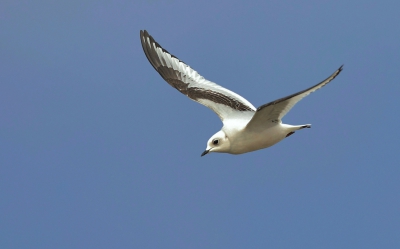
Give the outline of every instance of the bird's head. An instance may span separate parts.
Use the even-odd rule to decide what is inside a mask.
[[[230,142],[228,137],[225,133],[225,132],[221,130],[215,134],[209,139],[207,143],[207,147],[205,151],[200,155],[203,156],[211,152],[229,152],[230,148]]]

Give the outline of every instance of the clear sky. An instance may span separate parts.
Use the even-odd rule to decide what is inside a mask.
[[[20,1],[2,0],[0,4],[0,248],[252,248],[400,248],[400,197],[399,108],[400,30],[399,1],[211,1],[155,0],[115,1]],[[200,158],[210,136],[221,128],[222,123],[212,111],[190,100],[168,85],[150,65],[141,48],[139,32],[145,28],[163,47],[195,69],[206,78],[238,93],[257,106],[304,89],[323,80],[344,63],[344,70],[333,82],[299,102],[282,121],[291,124],[313,124],[312,129],[302,130],[271,148],[238,156],[213,153]]]

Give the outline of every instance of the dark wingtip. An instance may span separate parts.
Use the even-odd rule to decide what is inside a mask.
[[[142,41],[142,37],[149,37],[150,36],[147,31],[148,30],[140,30],[140,37]]]

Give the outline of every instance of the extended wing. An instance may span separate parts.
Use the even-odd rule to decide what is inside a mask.
[[[191,99],[212,109],[220,118],[223,121],[233,115],[248,111],[253,112],[256,110],[254,106],[244,98],[237,94],[212,82],[205,79],[189,66],[160,46],[146,30],[140,32],[140,38],[144,52],[147,58],[156,71],[160,74],[162,78],[179,91]]]
[[[277,100],[271,102],[263,105],[259,107],[249,123],[248,123],[246,128],[251,129],[256,129],[264,127],[264,128],[270,124],[281,122],[281,120],[290,110],[295,104],[308,95],[313,92],[321,88],[326,85],[334,79],[342,70],[342,66],[337,70],[330,76],[326,79],[319,83],[307,89]]]

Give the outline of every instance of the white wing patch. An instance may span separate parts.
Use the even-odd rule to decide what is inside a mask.
[[[218,114],[221,120],[229,118],[233,113],[238,114],[242,112],[255,112],[256,108],[248,101],[239,95],[210,81],[207,80],[183,62],[163,48],[149,35],[147,31],[140,31],[142,46],[147,58],[151,64],[160,75],[165,80],[173,87],[193,100],[208,107]]]

